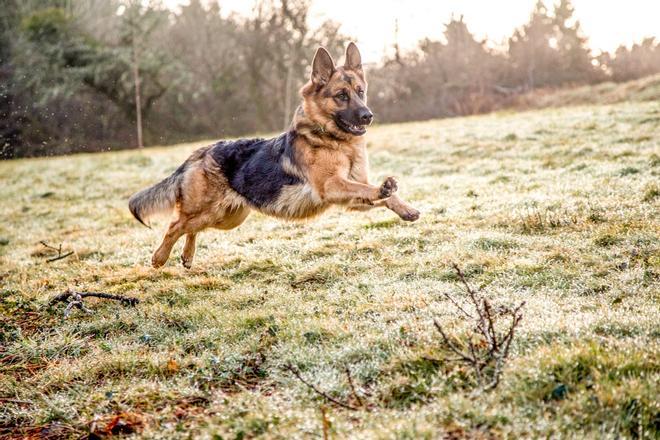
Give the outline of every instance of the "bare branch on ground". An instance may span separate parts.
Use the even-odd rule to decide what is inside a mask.
[[[48,244],[44,241],[40,241],[40,245],[41,244],[48,249],[52,250],[56,252],[57,252],[57,256],[49,258],[46,261],[49,263],[63,259],[69,256],[74,254],[74,252],[72,251],[67,252],[63,254],[62,251],[62,244],[60,243],[58,247],[55,247]]]
[[[295,377],[301,382],[316,393],[328,401],[348,410],[356,411],[360,409],[349,404],[336,399],[323,391],[317,388],[316,386],[304,379],[297,368],[290,364],[283,365],[284,370],[291,372],[293,375]]]
[[[83,300],[88,297],[94,297],[98,298],[118,301],[127,306],[134,306],[139,303],[139,299],[120,295],[100,292],[92,292],[84,291],[80,292],[69,290],[54,297],[49,302],[50,307],[58,302],[68,302],[64,312],[65,318],[69,316],[73,308],[77,308],[88,314],[94,314],[91,310],[85,307]]]
[[[441,337],[446,348],[458,357],[447,360],[465,363],[472,367],[479,387],[483,391],[491,390],[498,385],[504,365],[510,352],[510,347],[515,335],[515,331],[522,319],[521,311],[526,302],[520,303],[516,308],[501,307],[495,314],[489,301],[485,298],[467,282],[465,275],[456,263],[451,264],[468,295],[469,301],[474,309],[474,314],[467,312],[465,308],[448,294],[443,294],[464,316],[475,321],[475,326],[467,337],[467,342],[462,343],[460,337],[448,334],[438,321],[434,319],[434,325]],[[497,332],[498,317],[511,317],[511,321],[503,332]]]

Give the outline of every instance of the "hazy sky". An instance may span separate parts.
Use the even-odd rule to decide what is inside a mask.
[[[473,33],[479,38],[487,37],[498,44],[504,42],[514,29],[527,21],[536,0],[337,0],[314,0],[311,12],[311,23],[317,24],[326,19],[333,19],[341,24],[343,32],[356,38],[365,62],[379,62],[386,50],[390,50],[394,41],[395,18],[399,19],[399,44],[404,49],[414,48],[417,41],[425,37],[441,39],[444,24],[449,20],[452,14],[456,16],[464,15],[464,19]],[[629,45],[647,36],[653,36],[660,39],[660,0],[574,0],[573,4],[585,34],[590,40],[590,47],[595,50],[613,50],[621,43]],[[233,11],[246,15],[250,14],[254,4],[253,0],[220,0],[221,10],[226,13]],[[164,0],[169,5],[185,4],[188,0]],[[546,5],[554,4],[553,0],[545,0]]]

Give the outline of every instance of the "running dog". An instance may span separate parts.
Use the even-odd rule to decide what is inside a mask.
[[[333,205],[341,205],[353,210],[366,210],[382,206],[394,211],[404,221],[416,221],[420,213],[397,196],[397,181],[389,176],[377,187],[368,183],[368,159],[364,135],[374,116],[367,106],[367,85],[358,48],[351,42],[346,49],[344,66],[335,66],[331,55],[321,46],[313,58],[311,78],[301,89],[302,102],[296,111],[289,130],[274,139],[244,139],[220,142],[197,150],[171,175],[155,185],[133,195],[129,201],[129,209],[138,221],[146,225],[149,218],[158,213],[174,211],[176,218],[171,222],[162,242],[152,256],[152,265],[157,268],[165,264],[177,239],[186,236],[181,263],[190,269],[194,256],[197,233],[207,228],[229,230],[239,226],[252,210],[287,220],[306,219],[320,214]]]

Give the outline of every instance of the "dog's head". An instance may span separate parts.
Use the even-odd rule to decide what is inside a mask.
[[[322,47],[317,50],[312,65],[312,72],[310,80],[302,89],[303,103],[303,109],[308,118],[328,132],[342,137],[351,136],[363,136],[366,132],[366,127],[373,121],[373,114],[367,106],[367,85],[363,71],[360,52],[355,44],[350,42],[346,50],[344,66],[335,66],[330,54]]]

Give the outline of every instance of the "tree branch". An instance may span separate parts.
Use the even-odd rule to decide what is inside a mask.
[[[479,295],[479,291],[472,288],[457,264],[451,263],[465,289],[475,310],[474,314],[467,311],[448,294],[444,294],[463,315],[475,321],[475,326],[471,328],[472,334],[467,336],[467,351],[459,347],[452,339],[458,339],[448,335],[437,320],[433,321],[435,327],[439,333],[447,349],[458,356],[458,358],[446,359],[465,363],[472,367],[480,390],[485,391],[495,388],[499,383],[503,367],[510,351],[510,347],[515,335],[515,330],[523,318],[521,311],[526,302],[521,303],[513,310],[507,307],[502,307],[500,312],[495,313],[489,301]],[[501,334],[496,329],[498,316],[510,315],[512,318],[507,330]],[[485,345],[480,342],[474,343],[472,338],[476,337],[485,341]]]
[[[327,400],[339,406],[349,410],[356,411],[359,409],[349,404],[340,401],[336,399],[324,392],[320,390],[314,385],[304,379],[301,375],[297,368],[290,364],[287,364],[282,367],[286,370],[292,373],[296,378],[313,391]]]
[[[85,291],[79,292],[68,290],[67,291],[54,297],[50,300],[49,305],[52,305],[58,302],[63,302],[69,299],[73,296],[79,295],[78,296],[83,299],[87,297],[95,297],[99,298],[119,301],[128,306],[134,306],[138,304],[140,300],[137,298],[130,297],[126,297],[121,295],[105,293],[101,292],[91,292]]]

